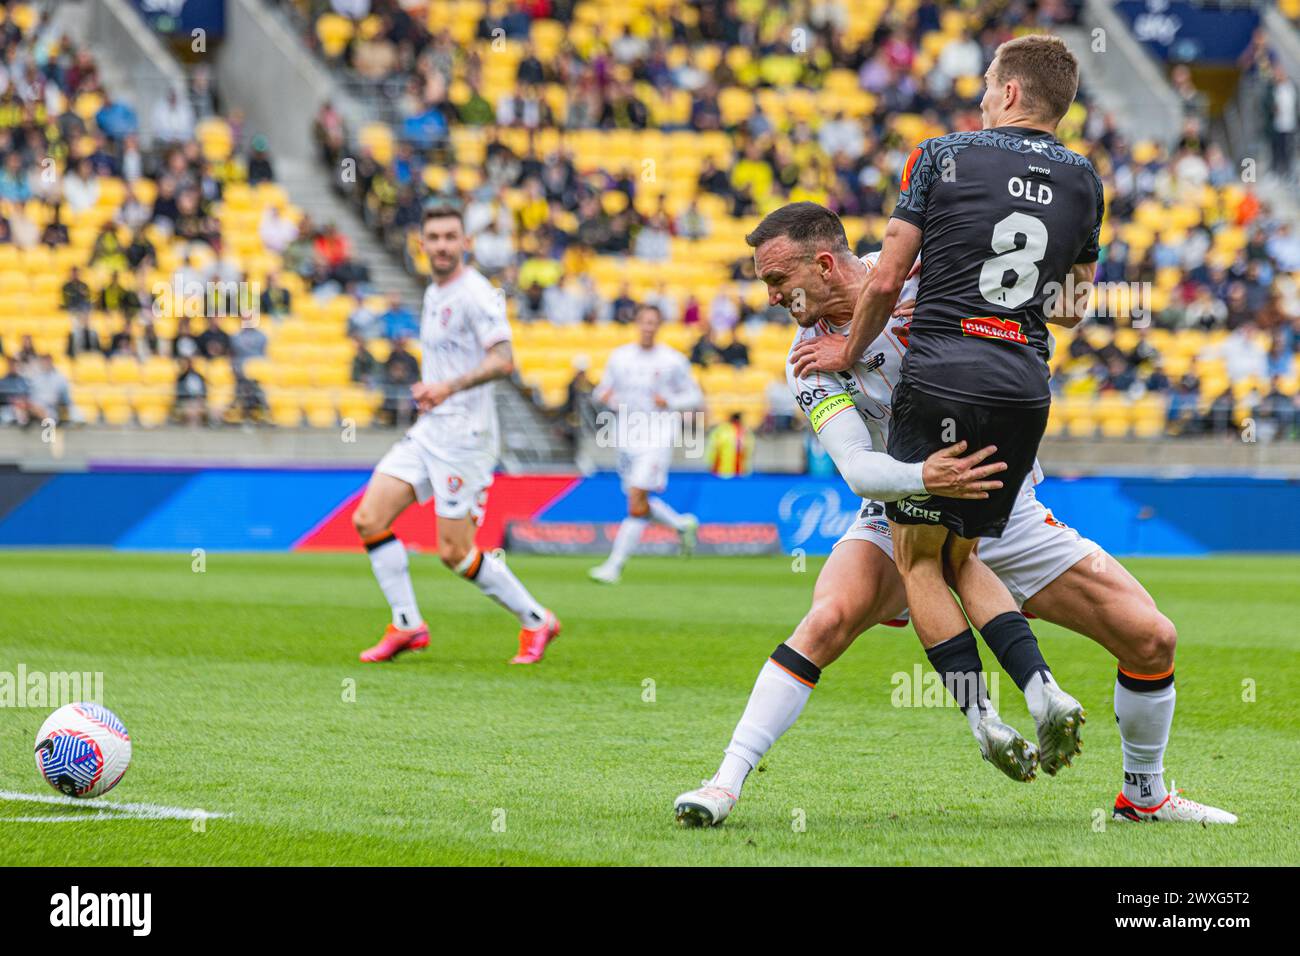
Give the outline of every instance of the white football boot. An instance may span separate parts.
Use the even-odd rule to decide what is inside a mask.
[[[621,574],[619,570],[610,566],[606,563],[593,568],[589,570],[588,574],[591,579],[600,583],[613,585],[619,583],[621,578]]]
[[[683,518],[683,528],[679,531],[680,553],[682,557],[689,558],[695,553],[698,539],[699,520],[694,514],[685,514]]]
[[[684,827],[705,827],[718,825],[727,817],[736,804],[738,797],[705,779],[700,788],[679,795],[675,800],[674,809],[677,822]]]
[[[1044,772],[1053,776],[1063,767],[1071,766],[1071,758],[1081,752],[1082,745],[1080,737],[1082,725],[1086,722],[1086,712],[1080,703],[1054,683],[1045,683],[1043,689],[1045,708],[1043,719],[1036,721],[1039,744],[1039,765]]]
[[[1117,796],[1112,818],[1121,821],[1198,823],[1204,826],[1211,824],[1237,824],[1237,816],[1229,812],[1184,798],[1171,781],[1171,787],[1165,799],[1153,807],[1143,807],[1130,802],[1122,792]]]
[[[1035,779],[1039,758],[1037,748],[1011,726],[992,716],[984,716],[977,726],[977,736],[983,757],[1012,779],[1021,782],[1028,782]]]

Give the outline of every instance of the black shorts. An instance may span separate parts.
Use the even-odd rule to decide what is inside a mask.
[[[1003,481],[1003,488],[990,492],[987,499],[960,499],[923,495],[886,503],[886,517],[899,524],[941,524],[963,538],[1001,537],[1025,478],[1032,469],[1047,422],[1049,409],[1001,405],[985,406],[929,395],[905,380],[899,382],[893,393],[888,451],[893,458],[908,463],[921,462],[938,450],[965,439],[967,443],[966,455],[992,444],[998,448],[988,461],[1006,462],[1007,470],[989,478]]]

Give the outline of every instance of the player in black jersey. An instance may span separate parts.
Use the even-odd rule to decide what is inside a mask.
[[[1052,775],[1078,751],[1083,708],[1053,682],[1033,634],[1005,587],[974,554],[977,537],[1000,537],[1021,485],[1033,466],[1050,405],[1046,307],[1065,281],[1076,291],[1065,312],[1078,317],[1094,274],[1103,206],[1102,186],[1089,161],[1058,143],[1053,133],[1078,92],[1078,63],[1059,38],[1032,34],[1001,44],[989,69],[981,107],[984,130],[929,139],[912,151],[903,170],[900,198],[889,222],[873,279],[856,304],[853,332],[839,356],[812,342],[796,358],[796,375],[808,369],[842,370],[878,335],[919,252],[920,283],[899,385],[894,392],[889,454],[904,462],[917,462],[950,442],[965,440],[973,447],[997,446],[997,457],[1008,464],[1002,489],[979,501],[919,496],[888,504],[896,562],[904,581],[913,623],[932,661],[962,708],[980,706],[977,675],[981,667],[972,624],[1025,695],[1038,727],[1040,766]]]

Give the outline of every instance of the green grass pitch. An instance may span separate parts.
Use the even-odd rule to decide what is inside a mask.
[[[1189,795],[1237,812],[1238,827],[1127,827],[1108,820],[1119,779],[1119,742],[1110,707],[1115,665],[1100,646],[1036,621],[1048,661],[1090,712],[1083,755],[1057,778],[1016,785],[983,763],[956,709],[894,707],[892,677],[924,659],[911,630],[876,628],[825,674],[802,718],[766,758],[726,826],[710,831],[680,830],[672,820],[671,800],[713,772],[761,663],[805,613],[819,562],[795,573],[789,559],[635,559],[616,589],[589,583],[584,559],[513,557],[519,576],[564,619],[564,633],[538,667],[507,667],[518,628],[510,617],[425,554],[411,559],[417,592],[434,638],[430,649],[388,665],[360,665],[356,656],[386,624],[386,608],[363,555],[207,555],[205,572],[194,573],[190,554],[0,552],[0,671],[103,671],[105,703],[124,719],[134,739],[134,765],[106,800],[227,813],[205,821],[86,817],[83,808],[0,799],[0,863],[35,865],[465,864],[764,865],[980,864],[1191,865],[1300,863],[1300,835],[1291,804],[1300,750],[1293,705],[1300,693],[1300,557],[1126,561],[1179,626],[1178,705],[1166,771]],[[33,769],[32,740],[50,708],[0,708],[0,791],[54,795]],[[1003,679],[1000,704],[1007,719],[1032,732],[1021,696]]]

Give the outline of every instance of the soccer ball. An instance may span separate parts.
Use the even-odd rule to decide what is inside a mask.
[[[35,760],[38,771],[52,787],[69,796],[81,798],[97,797],[109,791],[119,782],[129,766],[132,748],[129,735],[122,721],[108,709],[98,704],[82,702],[65,705],[50,715],[38,732],[35,744]]]

